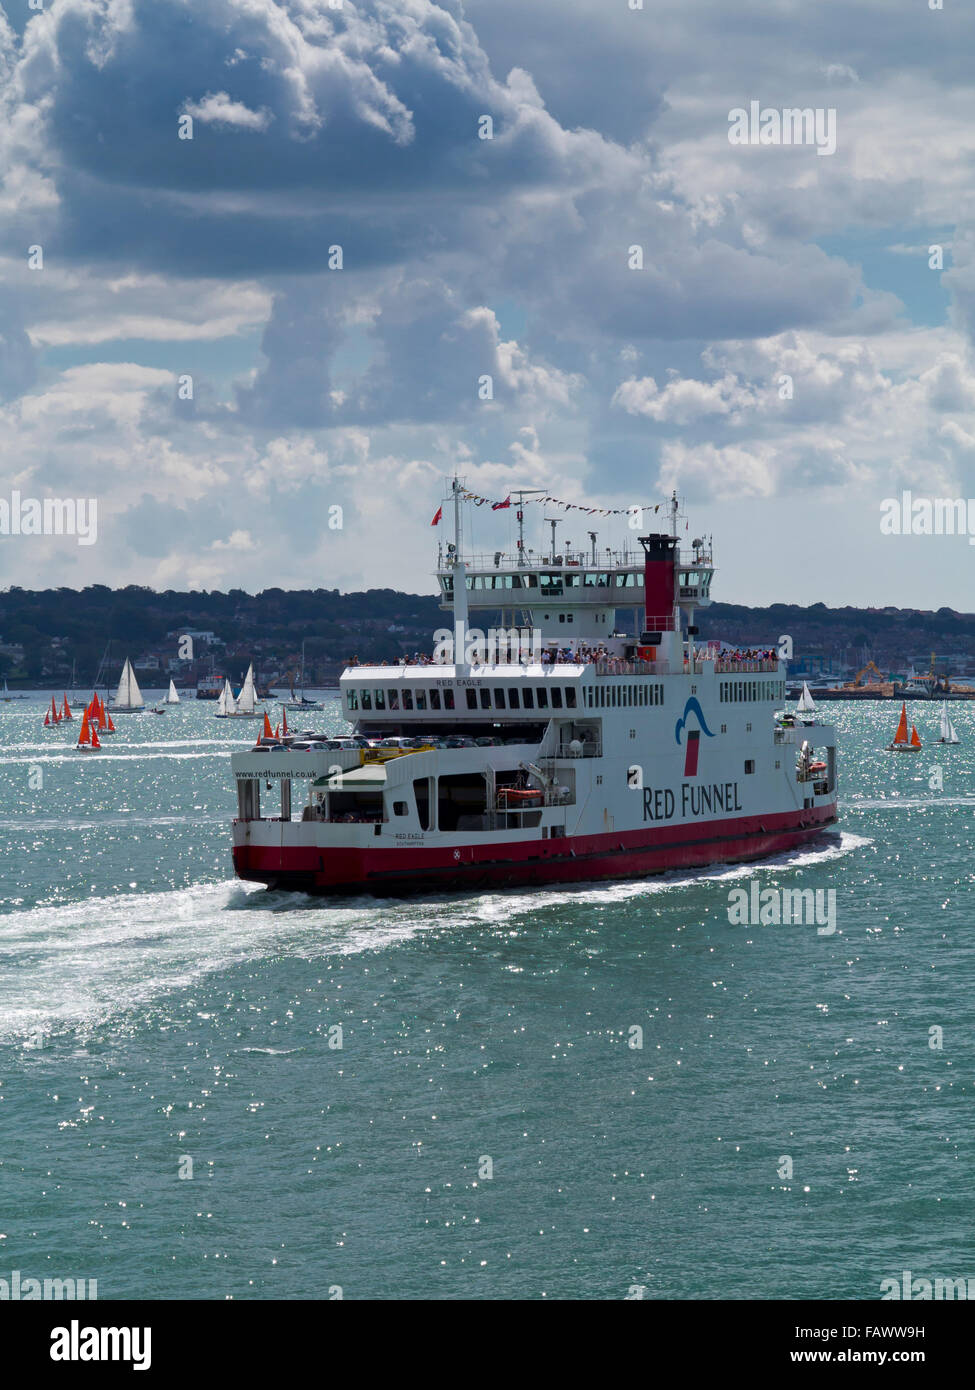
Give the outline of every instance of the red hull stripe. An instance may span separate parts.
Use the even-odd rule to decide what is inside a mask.
[[[794,848],[837,821],[835,803],[802,811],[595,835],[479,846],[376,848],[241,845],[234,847],[234,866],[239,877],[283,888],[315,892],[415,892],[428,886],[439,891],[462,888],[633,877],[720,862],[757,859]]]

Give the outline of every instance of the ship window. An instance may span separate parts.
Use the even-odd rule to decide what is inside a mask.
[[[531,687],[525,687],[523,691],[523,708],[528,709],[534,709],[534,694]]]
[[[519,692],[517,688],[511,687],[513,688],[508,688],[508,700],[510,709],[516,709],[520,708]]]
[[[504,688],[494,688],[494,702],[495,708],[503,710],[505,707],[505,695]]]
[[[723,734],[727,732],[727,725],[723,723],[720,727],[720,732]]]
[[[359,706],[358,701],[358,694],[356,690],[350,689],[347,694],[348,706],[349,710],[357,710]]]
[[[443,696],[444,702],[444,708],[448,710],[453,710],[455,706],[454,692],[453,689],[446,689]]]
[[[415,693],[415,704],[417,710],[426,710],[427,707],[426,690],[417,690]]]
[[[590,572],[586,572],[583,577],[583,583],[584,587],[595,587],[596,585],[597,576]]]
[[[432,690],[429,692],[430,700],[430,708],[434,710],[441,710],[441,698],[439,690]]]
[[[393,801],[393,807],[394,815],[399,816],[406,816],[408,812],[407,802],[403,801]]]
[[[375,710],[385,710],[385,694],[383,688],[375,688]]]
[[[746,732],[752,732],[752,726],[751,722],[747,722],[749,723],[746,723]]]
[[[491,709],[491,694],[489,689],[485,687],[480,689],[480,705],[482,709]]]
[[[397,710],[399,707],[399,701],[398,692],[391,688],[388,693],[389,700],[388,701],[390,710]]]
[[[574,620],[574,615],[571,613],[569,613],[566,619],[568,623],[572,623]]]
[[[561,623],[565,623],[566,619],[565,613],[559,613],[559,620]]]
[[[548,707],[548,691],[544,688],[538,688],[537,693],[537,704],[539,709],[546,708]]]
[[[755,760],[745,760],[744,767],[744,774],[753,774],[755,770]]]
[[[553,687],[551,690],[551,703],[553,708],[562,709],[562,692],[560,687]]]
[[[430,792],[432,779],[423,778],[414,780],[413,785],[414,793],[421,830],[428,830],[430,826]]]
[[[361,693],[362,709],[371,711],[372,707],[371,696],[368,690],[363,689]]]
[[[566,696],[566,706],[573,709],[576,708],[576,691],[574,687],[568,687],[565,692]]]
[[[626,573],[617,573],[615,576],[615,587],[625,587],[626,581]]]
[[[413,691],[404,689],[402,693],[402,705],[404,710],[413,710]]]
[[[466,694],[466,698],[467,708],[472,710],[477,708],[477,693],[475,689],[467,689]]]

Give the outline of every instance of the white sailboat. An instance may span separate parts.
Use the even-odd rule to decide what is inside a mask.
[[[214,717],[222,718],[229,717],[236,713],[237,707],[229,680],[225,679],[224,685],[218,698],[216,713]]]
[[[949,744],[957,744],[960,742],[949,715],[948,710],[947,701],[942,702],[940,721],[940,737],[938,742]]]
[[[171,705],[180,703],[180,698],[175,686],[174,682],[171,678],[169,685],[169,691],[165,701],[165,703]]]
[[[145,704],[130,659],[126,657],[117,691],[110,708],[114,713],[135,712],[141,712],[145,710]]]
[[[800,698],[797,705],[797,713],[802,714],[810,714],[815,713],[816,708],[807,683],[804,681]]]
[[[236,708],[235,712],[239,715],[256,717],[258,713],[256,709],[256,694],[253,665],[250,664],[236,702]]]

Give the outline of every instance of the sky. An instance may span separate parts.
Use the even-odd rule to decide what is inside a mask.
[[[964,535],[884,535],[882,502],[902,496],[975,499],[975,231],[973,220],[975,12],[961,0],[750,0],[438,0],[32,0],[9,0],[0,18],[0,497],[97,499],[98,537],[0,535],[0,587],[141,583],[156,588],[392,588],[431,593],[438,538],[429,523],[455,470],[471,491],[498,500],[520,486],[604,510],[656,503],[677,489],[691,535],[714,534],[716,599],[760,605],[783,602],[970,609],[975,552]],[[836,151],[809,143],[732,143],[732,112],[832,111]],[[512,514],[481,509],[470,520],[485,551],[511,545]],[[621,527],[561,513],[564,540],[617,544]]]

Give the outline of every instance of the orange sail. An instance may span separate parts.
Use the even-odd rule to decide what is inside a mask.
[[[107,732],[114,732],[115,728],[109,712],[106,717],[107,717]]]
[[[911,746],[920,748],[922,745],[916,728],[912,723],[911,738]]]
[[[101,744],[98,737],[97,729],[93,727],[91,733],[90,747],[93,749],[97,749],[101,747]]]
[[[89,723],[88,710],[86,706],[82,719],[82,723],[79,735],[78,746],[88,745],[91,740],[91,735]]]
[[[286,711],[286,706],[282,705],[282,713],[283,717],[282,728],[282,733],[284,737],[287,737],[288,731]]]
[[[274,733],[274,738],[280,738],[280,724],[275,726]]]
[[[264,716],[264,723],[263,736],[267,738],[273,738],[273,732],[271,728],[267,712],[265,709]]]
[[[51,708],[51,722],[56,723],[60,721],[60,716],[57,710],[56,703],[54,698],[52,695]]]
[[[902,709],[894,740],[895,743],[904,743],[908,741],[906,710],[906,702],[902,704]]]
[[[63,703],[62,718],[68,720],[72,720],[73,716],[68,703],[66,692],[65,691]]]
[[[45,716],[44,725],[49,726],[51,721],[50,720],[50,713],[46,712]]]

